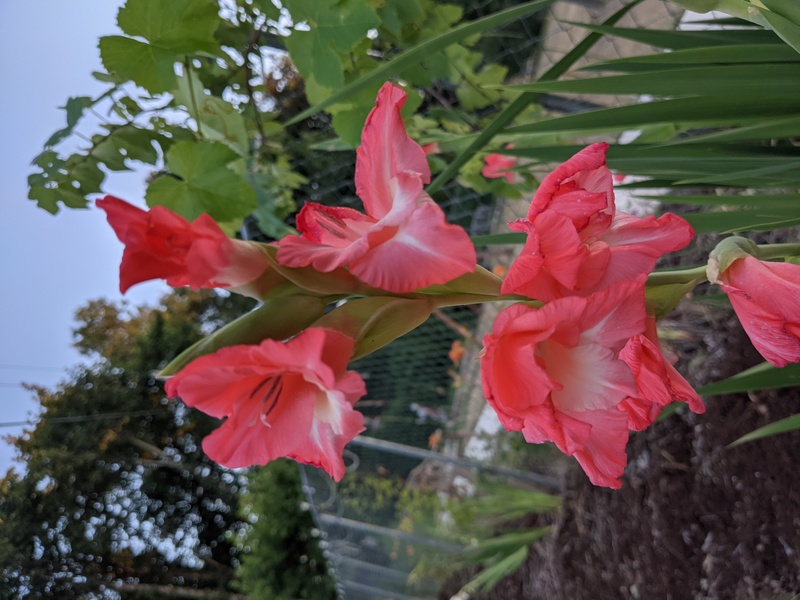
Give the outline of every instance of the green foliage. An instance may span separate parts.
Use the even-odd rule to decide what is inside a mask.
[[[245,512],[252,525],[240,542],[245,548],[239,573],[242,590],[252,598],[269,598],[277,600],[332,600],[336,598],[334,579],[329,575],[326,561],[319,546],[319,539],[313,535],[314,525],[310,512],[301,508],[305,503],[297,465],[292,460],[280,459],[254,471],[250,478],[248,493],[245,498]]]
[[[766,426],[757,429],[739,438],[730,444],[728,448],[732,448],[741,444],[763,438],[800,429],[800,414],[796,414],[772,423]]]
[[[12,441],[23,463],[24,473],[9,472],[0,482],[0,583],[4,598],[86,597],[101,598],[161,597],[164,590],[232,591],[234,570],[238,563],[238,550],[231,540],[247,526],[238,515],[238,494],[243,479],[210,462],[200,450],[200,440],[218,424],[214,420],[167,400],[151,375],[165,357],[178,352],[215,326],[253,304],[233,298],[182,290],[166,297],[160,307],[135,309],[96,300],[80,310],[75,332],[78,349],[95,360],[94,364],[76,369],[68,380],[52,391],[35,388],[42,412],[37,424]]]
[[[163,205],[189,219],[194,219],[205,212],[220,223],[237,221],[257,207],[254,191],[244,176],[242,159],[234,152],[222,144],[214,142],[204,142],[196,143],[187,141],[174,144],[167,153],[166,162],[169,173],[156,178],[148,187],[146,198],[149,206]]]
[[[110,36],[101,38],[99,46],[102,61],[107,71],[120,82],[131,81],[152,93],[168,92],[176,88],[174,64],[183,61],[186,56],[200,54],[219,55],[219,43],[213,38],[218,25],[218,6],[214,0],[176,0],[165,3],[158,0],[137,0],[126,2],[119,12],[117,21],[121,30],[130,37]],[[144,38],[144,43],[134,37]]]

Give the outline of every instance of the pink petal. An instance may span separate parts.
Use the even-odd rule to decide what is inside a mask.
[[[536,193],[529,209],[528,218],[533,221],[538,215],[546,210],[551,210],[568,217],[579,232],[587,227],[594,216],[603,213],[614,216],[614,197],[612,176],[605,164],[605,160],[608,143],[596,143],[585,148],[554,170],[543,180]]]
[[[774,366],[781,367],[791,363],[800,362],[800,299],[800,266],[789,263],[767,262],[749,256],[734,261],[721,275],[722,288],[728,295],[732,305],[744,328],[757,350]]]
[[[591,426],[591,432],[583,448],[573,454],[593,484],[618,490],[622,486],[620,479],[624,473],[627,462],[627,455],[625,449],[629,436],[627,415],[615,409],[567,413],[572,417]]]
[[[381,219],[392,209],[394,198],[391,182],[399,173],[407,171],[417,173],[424,184],[430,183],[430,173],[425,154],[421,147],[408,137],[400,112],[407,98],[406,92],[390,83],[385,83],[379,92],[375,106],[368,116],[362,134],[361,145],[357,151],[355,180],[357,193],[363,202],[368,215],[376,219]]]
[[[312,265],[317,271],[330,272],[364,255],[368,250],[367,233],[374,224],[375,220],[355,210],[343,207],[329,207],[315,203],[307,202],[297,217],[297,225],[301,236],[289,235],[278,241],[277,261],[284,266],[295,268]]]
[[[620,351],[631,337],[644,333],[646,319],[644,288],[646,276],[642,275],[637,280],[618,283],[587,297],[587,308],[578,318],[582,332],[581,337],[584,342],[589,342]]]
[[[501,288],[503,294],[516,293],[543,301],[549,301],[569,295],[574,294],[578,286],[579,274],[582,270],[588,253],[571,221],[564,216],[553,212],[544,212],[533,222],[524,219],[508,225],[512,230],[528,232],[528,238],[522,251],[510,268]]]
[[[274,459],[289,455],[300,445],[312,427],[314,407],[319,390],[296,375],[283,375],[280,397],[269,415],[265,417],[260,397],[241,404],[236,412],[218,429],[203,440],[203,451],[214,461],[229,468],[237,468],[265,464]]]
[[[595,284],[594,289],[600,289],[616,282],[635,279],[641,273],[651,273],[657,260],[664,254],[684,248],[694,236],[693,228],[681,217],[668,213],[656,220],[652,215],[644,218],[639,218],[619,211],[609,229],[599,238],[610,246],[610,260],[602,278]]]
[[[329,398],[328,401],[336,405],[338,421],[334,424],[321,421],[315,417],[310,437],[302,439],[300,445],[287,456],[299,462],[316,466],[328,472],[334,480],[340,481],[345,472],[345,467],[342,457],[344,447],[355,437],[365,430],[363,423],[364,419],[362,414],[354,410],[349,402],[342,399]]]
[[[368,233],[369,252],[349,264],[354,275],[369,285],[396,293],[406,293],[435,284],[442,284],[474,270],[476,262],[475,249],[469,237],[461,227],[448,224],[440,207],[431,201],[422,200],[406,220],[394,223],[382,223]],[[409,181],[411,178],[402,173],[398,178],[399,182]]]
[[[516,160],[514,157],[500,154],[489,154],[484,158],[485,165],[480,173],[487,178],[506,178],[510,184],[513,184],[515,175],[514,172],[509,170],[515,166]]]

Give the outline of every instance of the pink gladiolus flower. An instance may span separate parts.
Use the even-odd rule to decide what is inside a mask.
[[[516,304],[502,311],[495,321],[492,333],[485,336],[481,373],[484,394],[507,430],[521,431],[526,440],[533,443],[552,441],[565,453],[575,457],[594,484],[618,489],[627,460],[625,449],[628,437],[628,416],[619,406],[627,398],[637,396],[637,380],[627,363],[620,358],[620,353],[631,338],[644,334],[645,327],[644,275],[637,280],[615,284],[586,298],[574,296],[557,299],[538,309],[522,304]]]
[[[514,172],[509,170],[515,166],[516,162],[515,157],[494,153],[485,156],[485,165],[480,173],[487,178],[501,178],[505,177],[509,183],[513,184],[515,180],[515,176]]]
[[[231,346],[197,359],[166,382],[168,396],[179,396],[185,403],[214,417],[227,419],[219,428],[204,439],[203,448],[208,457],[221,465],[232,468],[263,464],[280,457],[288,457],[302,463],[321,467],[337,481],[341,479],[345,471],[342,453],[344,446],[363,430],[363,416],[352,407],[366,392],[364,381],[355,371],[345,371],[354,346],[353,340],[336,331],[311,327],[286,343],[268,339],[257,346]]]
[[[783,367],[788,364],[800,362],[800,266],[789,263],[765,262],[742,252],[742,256],[730,262],[726,268],[721,269],[714,252],[710,258],[707,272],[710,282],[719,284],[728,297],[750,340],[761,355],[774,366]]]
[[[618,407],[628,415],[630,429],[643,430],[655,421],[665,406],[674,401],[686,402],[691,410],[696,413],[705,413],[705,408],[699,396],[687,381],[683,378],[662,353],[657,334],[655,317],[647,316],[645,333],[631,338],[621,352],[620,357],[629,367],[636,380],[637,390],[636,395],[628,397]]]
[[[268,267],[268,261],[255,245],[227,237],[212,218],[204,213],[191,223],[168,209],[160,206],[144,211],[118,198],[109,195],[95,203],[105,212],[109,223],[125,247],[120,268],[120,289],[123,294],[135,284],[154,279],[165,279],[168,284],[175,287],[189,286],[194,289],[217,287],[239,287],[256,280]]]
[[[368,117],[362,135],[362,143],[357,152],[355,181],[357,193],[364,203],[366,214],[345,207],[330,207],[307,202],[297,217],[298,236],[287,236],[278,243],[277,261],[288,267],[313,266],[317,271],[327,272],[342,266],[348,267],[352,274],[369,285],[396,293],[406,293],[434,284],[442,284],[474,270],[476,263],[475,249],[463,228],[446,223],[443,211],[422,189],[430,180],[430,171],[422,148],[407,136],[400,112],[408,94],[388,83],[380,89],[375,107]]]
[[[663,254],[683,248],[693,238],[693,229],[684,219],[669,213],[657,219],[653,216],[641,218],[615,210],[612,176],[605,164],[606,143],[596,143],[579,152],[545,178],[533,198],[527,218],[508,224],[512,230],[528,234],[527,240],[520,255],[512,265],[502,287],[502,294],[516,293],[544,301],[548,301],[571,295],[585,296],[615,283],[632,280],[642,273],[649,273]]]

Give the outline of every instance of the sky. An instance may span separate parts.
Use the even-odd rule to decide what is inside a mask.
[[[102,69],[97,46],[99,36],[119,33],[115,15],[122,1],[104,0],[36,0],[32,2],[4,0],[0,3],[0,76],[4,86],[0,99],[0,294],[0,424],[28,420],[37,413],[32,393],[18,385],[23,382],[51,387],[67,377],[67,369],[85,361],[72,347],[73,314],[89,300],[101,297],[122,300],[118,287],[118,268],[123,249],[99,210],[65,210],[53,217],[27,198],[27,177],[32,171],[30,161],[42,151],[44,140],[66,124],[65,112],[59,108],[70,96],[97,96],[106,88],[91,77],[91,72]],[[143,207],[145,171],[116,175],[106,180],[103,190]],[[153,303],[168,289],[161,282],[145,283],[129,291],[126,297],[132,304]],[[13,447],[0,440],[0,478],[12,465]],[[95,122],[80,122],[76,129],[86,135],[96,133]],[[21,434],[23,428],[2,426],[0,436]]]

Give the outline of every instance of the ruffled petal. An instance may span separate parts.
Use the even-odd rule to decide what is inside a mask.
[[[530,205],[528,216],[529,220],[535,220],[539,214],[547,210],[554,211],[567,217],[573,222],[577,230],[581,231],[589,225],[595,215],[602,213],[608,216],[614,216],[614,197],[612,176],[605,163],[608,143],[595,143],[582,150],[554,170],[542,181]]]
[[[307,202],[297,217],[297,225],[301,236],[286,236],[278,242],[277,260],[283,265],[293,268],[303,267],[311,265],[319,272],[330,272],[363,256],[368,251],[369,246],[366,235],[375,224],[375,220],[352,209],[341,207],[329,207],[315,203]]]
[[[624,473],[627,462],[627,456],[625,448],[629,437],[628,420],[625,414],[615,409],[567,413],[577,420],[591,426],[590,434],[583,447],[573,454],[593,484],[618,490],[622,486],[620,479]]]
[[[422,200],[406,220],[388,220],[380,223],[370,231],[367,238],[369,251],[349,264],[352,273],[369,285],[396,293],[408,293],[427,286],[445,283],[474,270],[476,263],[476,255],[474,247],[466,232],[460,227],[448,224],[440,207],[431,201]],[[407,174],[398,174],[398,194],[405,194],[404,190],[413,189],[413,182],[419,182],[418,177]]]
[[[417,174],[425,185],[430,182],[430,170],[422,147],[408,137],[400,112],[407,98],[407,93],[390,83],[385,83],[378,94],[376,104],[368,116],[362,133],[361,144],[357,151],[355,179],[357,193],[363,202],[368,215],[376,219],[382,219],[392,208],[395,197],[390,182],[401,172],[412,172]]]

